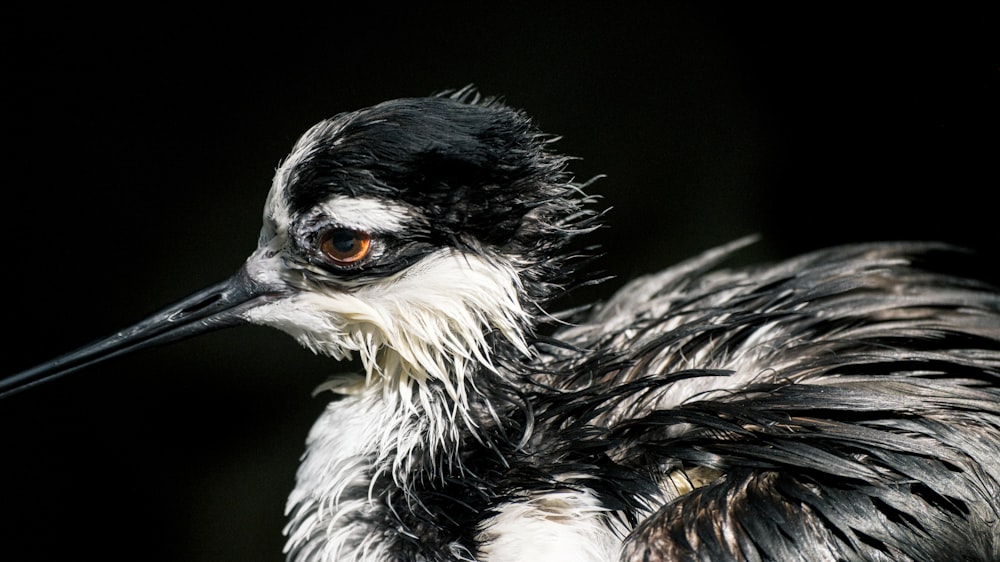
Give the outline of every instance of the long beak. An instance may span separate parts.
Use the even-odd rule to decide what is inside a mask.
[[[111,358],[225,328],[246,324],[245,312],[261,304],[280,298],[283,294],[281,290],[266,286],[250,278],[242,267],[237,273],[228,279],[198,292],[152,315],[130,327],[38,366],[0,380],[0,398],[5,397]]]

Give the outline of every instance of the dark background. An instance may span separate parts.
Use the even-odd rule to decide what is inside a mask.
[[[533,113],[543,130],[562,135],[561,150],[582,158],[572,166],[579,180],[606,173],[593,188],[612,209],[609,228],[594,235],[607,254],[602,267],[618,276],[600,290],[607,293],[628,279],[741,235],[760,232],[764,239],[742,259],[772,259],[833,243],[878,239],[939,239],[979,249],[989,269],[996,263],[1000,63],[986,14],[964,9],[895,11],[827,4],[805,8],[670,2],[654,9],[533,5],[530,9],[450,7],[315,12],[298,5],[214,18],[201,13],[16,13],[8,21],[3,73],[5,127],[3,221],[6,375],[101,336],[233,272],[254,247],[264,198],[274,169],[299,134],[322,118],[394,97],[422,95],[471,83]],[[283,508],[307,431],[327,398],[311,398],[311,388],[345,366],[312,357],[283,334],[249,326],[117,360],[0,402],[0,559],[51,560],[70,555],[108,560],[281,560]]]

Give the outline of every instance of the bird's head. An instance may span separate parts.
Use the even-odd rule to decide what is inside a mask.
[[[598,214],[588,209],[590,199],[566,172],[566,158],[550,150],[551,137],[541,133],[524,113],[467,89],[432,97],[394,100],[326,120],[306,131],[277,170],[267,199],[258,247],[233,277],[194,295],[113,336],[4,381],[2,395],[110,357],[229,326],[250,323],[278,327],[315,352],[342,359],[357,352],[365,367],[367,384],[386,383],[397,389],[437,379],[453,394],[460,394],[471,363],[493,370],[496,360],[529,354],[531,336],[543,305],[564,288],[570,268],[566,245],[575,235],[595,228]]]

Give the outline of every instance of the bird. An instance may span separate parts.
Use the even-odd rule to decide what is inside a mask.
[[[287,502],[286,556],[289,561],[585,561],[1000,560],[1000,288],[958,264],[975,262],[973,252],[941,242],[887,241],[844,244],[752,266],[731,264],[758,236],[741,237],[658,271],[636,277],[602,300],[557,310],[562,298],[583,287],[601,286],[607,277],[592,270],[602,251],[585,241],[606,222],[600,198],[590,193],[597,178],[578,182],[554,135],[543,132],[526,112],[470,86],[419,97],[394,99],[322,120],[303,134],[276,168],[266,199],[258,246],[231,277],[179,301],[117,333],[0,381],[3,399],[115,357],[246,323],[279,329],[313,353],[336,360],[359,359],[357,372],[334,375],[316,388],[330,401],[305,438],[305,451]]]

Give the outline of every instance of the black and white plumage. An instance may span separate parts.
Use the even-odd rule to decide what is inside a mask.
[[[359,355],[365,372],[336,378],[320,387],[337,395],[313,429],[289,504],[287,558],[298,561],[327,560],[995,560],[1000,555],[1000,291],[978,280],[934,270],[935,260],[956,261],[962,252],[937,243],[884,243],[834,248],[758,268],[726,269],[724,260],[752,240],[740,240],[629,284],[604,303],[561,314],[548,308],[578,281],[576,239],[600,226],[600,213],[550,143],[525,114],[466,90],[436,97],[396,100],[324,121],[305,133],[274,175],[258,248],[232,279],[205,290],[117,335],[0,383],[0,392],[9,393],[126,352],[245,322],[278,327],[315,352],[337,358]]]

